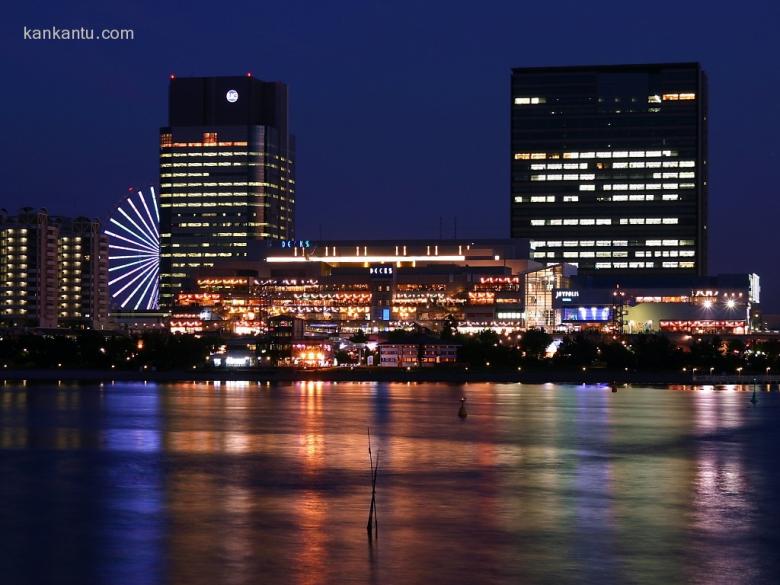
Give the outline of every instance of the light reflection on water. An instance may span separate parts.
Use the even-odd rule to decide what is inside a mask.
[[[17,386],[5,384],[0,391],[0,535],[0,581],[59,583],[438,583],[772,583],[777,581],[778,464],[778,393],[762,391],[758,406],[748,404],[751,388],[674,386],[667,389],[585,385],[301,383],[286,385],[214,383]],[[378,496],[379,539],[370,546],[365,531],[370,493],[367,433],[371,426],[373,454],[380,457]],[[466,395],[469,417],[463,422],[456,417],[460,397]]]

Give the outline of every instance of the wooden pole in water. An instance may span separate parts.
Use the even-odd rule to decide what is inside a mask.
[[[374,468],[371,447],[370,431],[370,427],[367,428],[368,440],[368,448],[370,460],[370,474],[372,481],[372,495],[367,526],[367,531],[370,535],[372,528],[373,521],[374,503],[375,498],[374,493]]]
[[[375,536],[378,534],[378,525],[376,509],[376,484],[378,469],[380,452],[378,452],[376,464],[374,465],[371,447],[370,430],[370,426],[367,431],[368,433],[368,440],[370,463],[370,471],[372,486],[372,491],[369,514],[367,525],[367,531],[370,537],[373,525]]]

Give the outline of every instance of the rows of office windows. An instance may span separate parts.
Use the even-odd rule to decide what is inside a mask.
[[[632,255],[627,250],[614,250],[610,251],[600,250],[560,251],[536,251],[531,254],[534,259],[555,258],[573,259],[582,258],[627,258]],[[690,258],[695,257],[695,250],[638,250],[633,252],[633,257],[638,258]]]
[[[639,246],[658,247],[686,247],[695,245],[695,240],[691,239],[660,239],[628,240],[623,239],[619,240],[535,240],[530,243],[531,249],[565,247],[611,247]]]
[[[671,161],[637,161],[627,162],[599,163],[598,170],[611,169],[636,169],[677,168],[695,168],[695,161],[687,160],[679,161],[673,160]],[[579,162],[577,163],[534,163],[530,164],[530,170],[588,170],[590,163],[585,163]]]
[[[627,151],[622,150],[618,151],[606,151],[564,152],[560,153],[556,152],[522,152],[514,154],[514,160],[546,160],[567,159],[571,160],[586,159],[650,158],[669,157],[674,157],[678,156],[678,152],[673,150],[638,150]]]
[[[694,101],[696,98],[696,92],[673,92],[675,93],[653,94],[647,96],[647,104],[660,104],[664,102],[679,101]],[[547,96],[516,96],[513,101],[514,105],[525,106],[546,104],[548,100]],[[564,104],[577,103],[581,103],[582,99],[577,97],[569,99],[565,98],[551,98],[554,102]],[[620,97],[609,98],[612,103],[621,103],[625,99]],[[638,103],[638,98],[632,97],[626,100],[634,103]],[[597,102],[604,103],[608,98],[599,97]],[[588,97],[587,100],[591,101],[593,97]]]
[[[567,218],[533,219],[530,220],[530,225],[535,226],[599,226],[622,225],[675,225],[679,223],[679,218],[675,217],[649,218],[641,217],[636,217],[632,218]]]

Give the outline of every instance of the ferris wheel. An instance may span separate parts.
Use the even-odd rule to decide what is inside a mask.
[[[140,190],[134,195],[129,196],[117,206],[109,220],[111,225],[104,231],[109,239],[109,289],[112,301],[123,309],[138,310],[154,310],[158,308],[159,294],[159,255],[160,249],[159,226],[159,211],[154,189],[150,187],[147,194]]]

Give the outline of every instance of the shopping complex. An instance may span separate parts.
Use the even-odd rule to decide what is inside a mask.
[[[529,241],[521,239],[496,240],[284,241],[267,245],[261,258],[249,261],[226,262],[218,267],[195,271],[178,294],[168,325],[173,333],[199,333],[215,331],[239,335],[267,334],[270,317],[289,316],[300,320],[308,335],[353,335],[359,331],[374,333],[416,326],[438,331],[447,323],[457,323],[459,331],[466,333],[489,329],[504,333],[536,327],[555,332],[594,329],[626,333],[673,332],[745,334],[759,323],[760,284],[757,274],[704,276],[578,276],[576,266],[569,264],[544,265],[529,259]]]

